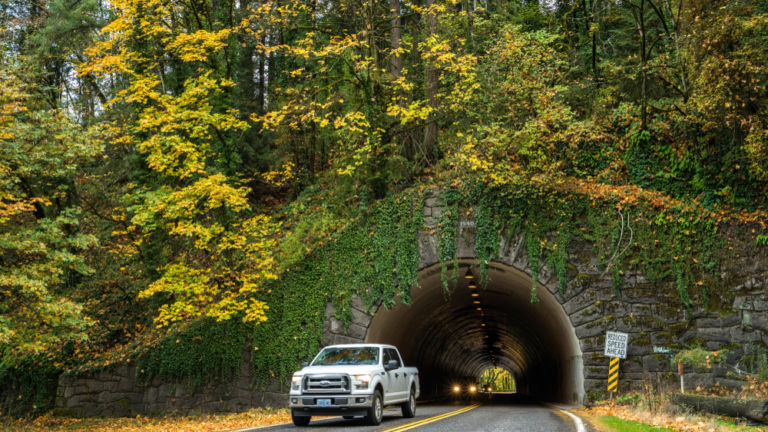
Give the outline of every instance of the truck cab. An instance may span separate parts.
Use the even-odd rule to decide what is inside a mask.
[[[415,367],[405,367],[398,349],[392,345],[374,344],[346,344],[326,346],[315,357],[312,362],[293,375],[289,399],[293,422],[298,426],[307,426],[313,415],[324,416],[340,415],[349,418],[364,416],[369,424],[376,425],[381,423],[384,406],[401,405],[403,416],[411,417],[415,416],[416,400],[420,394],[418,371]]]

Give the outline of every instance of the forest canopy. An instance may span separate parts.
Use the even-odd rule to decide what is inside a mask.
[[[566,1],[420,0],[319,1],[315,0],[0,0],[0,380],[16,369],[68,370],[89,363],[107,364],[128,358],[171,333],[204,321],[265,323],[273,306],[290,294],[273,288],[350,227],[359,226],[377,204],[396,201],[408,191],[472,184],[487,188],[534,188],[606,203],[612,210],[644,205],[663,217],[681,212],[712,223],[757,223],[756,244],[768,244],[764,224],[768,201],[768,3],[757,0],[578,0]]]

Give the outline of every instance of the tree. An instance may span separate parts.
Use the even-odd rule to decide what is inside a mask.
[[[272,133],[301,176],[323,170],[330,172],[347,187],[362,187],[377,197],[384,196],[391,185],[403,184],[434,161],[436,138],[440,123],[449,123],[477,87],[474,56],[465,50],[465,39],[452,37],[462,15],[446,5],[437,3],[423,7],[412,4],[400,7],[396,2],[368,1],[363,13],[357,14],[358,5],[344,1],[337,3],[324,14],[309,14],[304,3],[291,0],[279,12],[269,11],[253,17],[251,26],[266,22],[278,24],[284,37],[282,45],[262,48],[276,53],[284,64],[282,84],[272,90],[270,109],[263,116],[253,116],[263,130]],[[429,78],[425,75],[422,62],[429,62]],[[438,86],[439,79],[447,84],[445,88]]]
[[[102,78],[119,75],[125,78],[125,86],[110,103],[111,107],[127,109],[132,115],[113,124],[117,141],[134,149],[141,155],[141,162],[148,170],[141,182],[134,184],[124,198],[132,227],[140,231],[144,238],[165,238],[170,242],[164,252],[167,262],[157,269],[160,277],[139,293],[140,298],[160,297],[162,304],[154,321],[159,326],[206,317],[222,320],[237,317],[246,321],[259,322],[265,319],[266,303],[259,297],[264,281],[277,277],[272,252],[276,239],[275,226],[267,215],[252,210],[245,178],[232,177],[231,143],[250,126],[227,106],[234,83],[224,73],[228,67],[227,48],[233,37],[231,28],[220,26],[218,20],[206,21],[187,3],[176,5],[161,1],[128,0],[114,3],[115,19],[103,29],[103,39],[88,53],[91,60],[79,70],[84,74],[94,74]],[[179,19],[179,9],[195,19],[191,28]]]
[[[12,64],[2,63],[0,69],[0,141],[3,150],[0,154],[0,346],[9,347],[17,356],[54,350],[66,341],[87,339],[86,331],[93,321],[83,312],[83,305],[71,300],[77,280],[94,272],[85,263],[85,254],[98,243],[96,238],[86,233],[80,225],[81,210],[77,202],[77,181],[84,168],[97,157],[101,149],[100,141],[94,131],[86,131],[70,120],[64,112],[52,109],[32,108],[38,104],[27,90],[27,85],[18,78]]]

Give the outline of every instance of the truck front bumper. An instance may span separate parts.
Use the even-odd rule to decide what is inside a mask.
[[[324,395],[290,395],[289,401],[289,405],[294,415],[303,416],[352,416],[365,415],[368,409],[371,405],[372,395],[368,394]]]

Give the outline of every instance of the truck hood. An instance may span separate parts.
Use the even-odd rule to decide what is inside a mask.
[[[312,374],[345,374],[354,375],[371,373],[378,370],[381,370],[381,367],[377,365],[337,365],[335,366],[309,366],[302,369],[296,373],[301,375]]]

